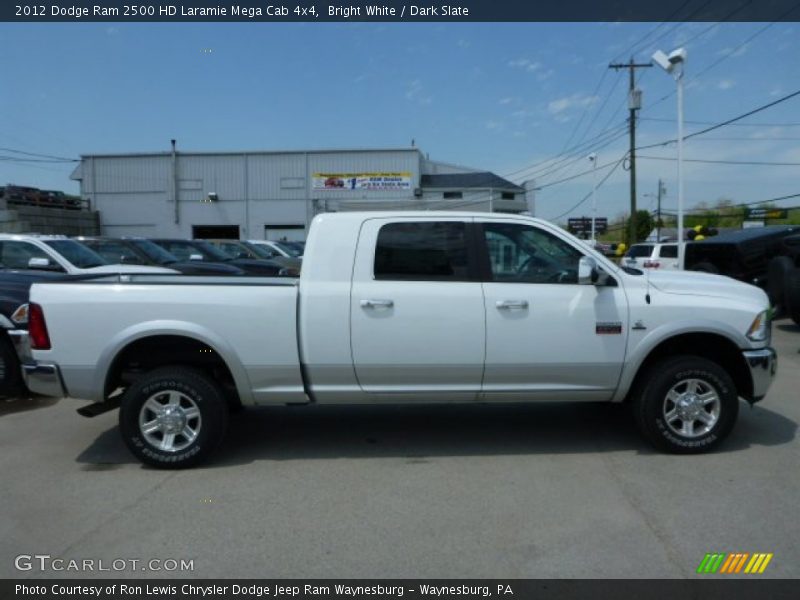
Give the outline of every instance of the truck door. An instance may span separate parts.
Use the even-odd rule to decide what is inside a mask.
[[[475,245],[471,244],[472,224],[468,219],[377,218],[367,220],[362,227],[357,246],[351,292],[351,345],[354,368],[361,389],[381,400],[436,402],[475,400],[480,391],[484,357],[485,333],[483,295],[474,262]]]
[[[528,399],[557,400],[560,396],[581,400],[609,400],[616,389],[625,355],[627,332],[627,302],[622,287],[578,285],[577,270],[582,251],[554,233],[538,226],[496,219],[483,222],[479,228],[484,254],[484,282],[487,335],[486,364],[482,390],[486,399],[503,400]]]

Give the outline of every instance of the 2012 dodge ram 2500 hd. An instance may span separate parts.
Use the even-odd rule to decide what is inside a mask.
[[[711,448],[728,435],[736,421],[740,396],[752,403],[763,398],[775,373],[776,355],[770,347],[769,299],[761,289],[725,277],[698,273],[647,273],[617,266],[552,224],[531,218],[495,214],[406,212],[325,214],[313,219],[300,279],[241,279],[155,275],[109,277],[87,282],[34,284],[29,314],[32,357],[22,368],[29,388],[38,393],[95,400],[84,412],[93,413],[120,404],[120,430],[129,448],[141,461],[163,467],[185,467],[206,458],[223,439],[229,407],[241,405],[296,404],[578,401],[632,402],[641,432],[654,446],[670,452],[699,452]]]

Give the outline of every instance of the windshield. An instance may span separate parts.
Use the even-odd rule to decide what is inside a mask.
[[[216,247],[211,243],[204,240],[194,240],[189,242],[200,253],[204,255],[204,260],[225,262],[233,259],[230,256]]]
[[[652,255],[653,249],[653,245],[647,245],[643,244],[641,245],[635,245],[630,248],[626,254],[626,256],[630,258],[649,257]]]
[[[277,253],[269,247],[244,241],[240,243],[246,247],[246,248],[259,257],[263,259],[272,259],[276,257]]]
[[[304,246],[303,242],[282,242],[271,242],[274,244],[281,250],[290,256],[290,257],[297,258],[303,255]]]
[[[90,268],[110,264],[98,254],[75,241],[66,239],[64,240],[44,240],[45,243],[61,255],[74,266],[80,268]]]
[[[134,240],[129,240],[129,242],[140,250],[151,260],[162,265],[171,264],[178,261],[177,257],[149,240],[143,239],[136,239]]]

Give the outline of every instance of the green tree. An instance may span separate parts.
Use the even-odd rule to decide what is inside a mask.
[[[636,215],[637,223],[636,239],[631,242],[628,238],[630,237],[628,232],[626,232],[626,242],[629,246],[633,243],[641,242],[647,238],[654,227],[655,226],[653,217],[648,210],[637,210]]]

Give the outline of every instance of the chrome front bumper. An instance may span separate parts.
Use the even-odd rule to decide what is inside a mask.
[[[749,368],[753,387],[753,392],[751,401],[755,402],[763,399],[774,379],[777,367],[777,354],[773,348],[768,347],[760,350],[744,351],[743,354]]]
[[[32,357],[28,332],[24,330],[12,330],[8,332],[20,361],[23,380],[28,390],[33,394],[56,397],[64,397],[68,395],[58,366],[54,364],[37,362]]]

